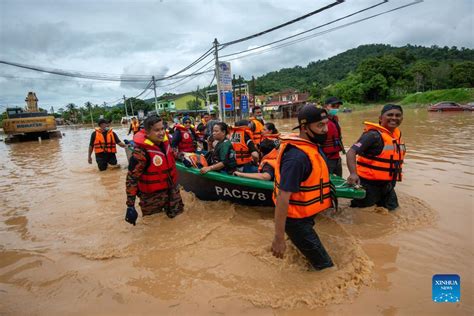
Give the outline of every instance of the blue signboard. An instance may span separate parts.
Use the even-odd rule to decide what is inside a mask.
[[[232,91],[222,91],[221,94],[221,98],[223,106],[225,111],[233,111],[234,109],[233,96]]]
[[[248,99],[247,95],[242,95],[241,97],[240,104],[241,112],[243,113],[247,113],[249,112],[248,103]]]

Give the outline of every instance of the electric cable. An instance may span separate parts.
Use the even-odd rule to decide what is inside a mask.
[[[326,6],[313,11],[306,14],[297,18],[271,28],[252,35],[248,36],[221,44],[219,45],[223,46],[228,46],[255,38],[271,32],[281,28],[297,22],[324,11],[329,9],[344,2],[346,0],[336,0],[336,2],[334,2]]]

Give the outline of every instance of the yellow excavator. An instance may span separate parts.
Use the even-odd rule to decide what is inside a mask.
[[[29,92],[25,100],[27,104],[25,109],[18,107],[6,109],[7,118],[3,120],[3,127],[4,133],[8,136],[5,140],[6,143],[16,142],[25,140],[57,138],[63,137],[60,131],[56,130],[56,124],[54,116],[47,113],[39,111],[38,104],[38,99],[34,92]]]

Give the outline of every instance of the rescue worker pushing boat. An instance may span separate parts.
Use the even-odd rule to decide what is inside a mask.
[[[327,166],[319,147],[326,140],[328,117],[325,109],[319,109],[312,105],[304,105],[298,113],[298,120],[299,136],[287,137],[282,137],[275,170],[275,179],[273,199],[275,203],[275,233],[271,248],[273,255],[282,259],[286,249],[285,232],[293,243],[309,261],[314,269],[320,270],[333,266],[333,262],[321,242],[313,227],[315,215],[331,207],[333,202],[329,174]]]

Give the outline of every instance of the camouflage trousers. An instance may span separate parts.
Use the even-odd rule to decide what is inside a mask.
[[[140,203],[139,203],[143,216],[151,215],[160,212],[165,211],[169,218],[173,218],[177,215],[183,212],[184,206],[180,193],[178,186],[174,188],[169,190],[165,190],[152,193],[147,193],[139,192]]]

